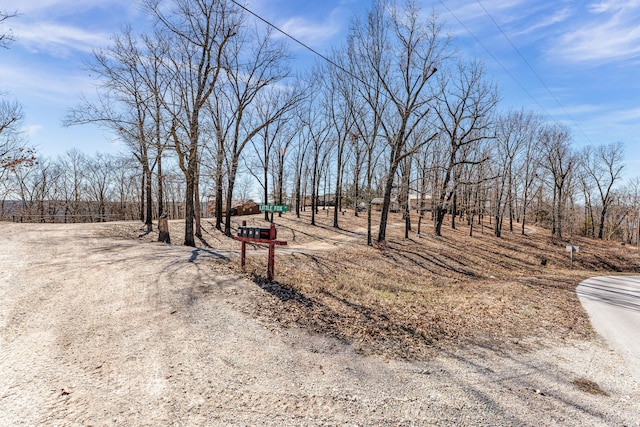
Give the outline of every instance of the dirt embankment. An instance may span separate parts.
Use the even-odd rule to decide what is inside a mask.
[[[538,329],[510,338],[510,345],[433,345],[423,358],[397,358],[402,347],[430,348],[426,339],[416,338],[396,320],[422,317],[421,312],[390,315],[382,309],[404,299],[420,301],[430,290],[407,289],[408,278],[390,288],[392,281],[362,282],[360,291],[355,282],[341,282],[350,251],[369,256],[368,248],[339,245],[338,250],[308,254],[279,254],[277,261],[278,284],[262,285],[236,272],[233,243],[217,250],[213,233],[206,237],[211,248],[189,248],[104,236],[138,231],[136,224],[111,225],[0,224],[4,250],[0,253],[0,425],[635,425],[640,423],[637,402],[640,394],[618,355],[611,352],[591,332],[546,336]],[[373,270],[376,263],[394,256],[391,251],[377,255],[352,280],[359,280],[368,270],[384,277],[384,271]],[[264,274],[264,258],[251,256],[249,268]],[[485,312],[484,319],[468,326],[478,329],[497,313]],[[305,316],[325,314],[319,322],[306,324]],[[443,286],[448,276],[430,278],[434,286]],[[396,328],[412,339],[396,339],[391,334]],[[390,325],[382,334],[373,329],[377,325]],[[491,277],[481,279],[488,293]],[[328,333],[333,315],[336,333]],[[352,316],[353,332],[348,333],[349,316]],[[338,261],[330,271],[330,260]]]

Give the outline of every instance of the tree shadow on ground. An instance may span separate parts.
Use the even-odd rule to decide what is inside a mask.
[[[283,302],[294,301],[307,308],[311,307],[316,303],[297,290],[285,284],[273,281],[270,281],[264,277],[253,274],[252,277],[253,282],[257,284],[261,289],[277,298]]]

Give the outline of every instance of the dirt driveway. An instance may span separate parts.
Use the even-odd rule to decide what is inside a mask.
[[[234,276],[225,264],[233,254],[103,237],[99,225],[0,224],[0,425],[92,426],[113,425],[481,425],[640,425],[640,390],[620,358],[601,342],[549,342],[539,339],[507,353],[476,347],[442,354],[425,363],[359,355],[354,348],[329,338],[280,327],[251,317],[257,299],[275,298],[241,276]]]

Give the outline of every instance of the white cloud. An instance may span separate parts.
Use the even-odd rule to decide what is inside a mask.
[[[555,57],[568,62],[598,65],[607,61],[624,61],[640,57],[640,0],[616,1],[608,0],[591,4],[587,9],[596,16],[592,19],[582,20],[564,33],[559,39],[555,40],[550,52]]]
[[[82,92],[91,94],[95,87],[95,80],[77,68],[71,70],[60,70],[57,66],[44,64],[25,66],[10,64],[0,64],[0,73],[3,77],[0,85],[12,95],[21,100],[35,99],[53,104],[68,103],[70,98]]]
[[[14,32],[17,38],[17,42],[32,52],[37,51],[45,51],[55,56],[69,56],[75,51],[90,52],[92,49],[103,46],[108,42],[109,38],[108,34],[96,32],[91,32],[77,27],[67,26],[49,22],[37,22],[27,26],[20,26],[14,27]]]
[[[481,2],[482,6],[476,1],[470,1],[466,0],[461,3],[446,2],[446,6],[456,18],[460,20],[468,26],[475,21],[480,20],[485,21],[487,12],[499,21],[503,23],[509,21],[514,18],[510,14],[524,9],[525,0],[485,0]]]
[[[38,124],[32,124],[34,125],[25,126],[27,127],[23,128],[23,132],[30,138],[36,136],[43,128],[43,126]]]
[[[637,124],[640,117],[640,109],[636,108],[625,109],[609,108],[604,108],[599,111],[595,111],[591,114],[586,114],[582,116],[573,115],[574,119],[579,117],[579,127],[587,134],[589,139],[588,143],[597,144],[615,141],[621,141],[625,143],[629,154],[633,157],[637,158],[640,154],[640,139],[637,132]],[[576,130],[574,136],[581,139],[582,135],[580,131]]]
[[[121,25],[128,21],[134,20],[141,14],[136,1],[122,0],[84,0],[80,2],[76,0],[36,0],[22,1],[19,5],[11,4],[16,1],[0,0],[0,10],[18,11],[18,15],[10,21],[9,25],[16,39],[14,45],[23,47],[31,52],[45,52],[58,57],[69,57],[76,51],[87,52],[94,48],[104,46],[108,41],[109,35],[118,31]]]
[[[41,17],[46,16],[53,18],[70,14],[77,13],[94,8],[103,6],[107,6],[111,7],[116,6],[120,7],[124,6],[134,8],[136,2],[125,0],[84,0],[80,1],[76,0],[32,0],[17,2],[14,0],[0,0],[0,9],[13,11],[17,10],[20,16],[24,17],[37,16]]]
[[[613,119],[615,118],[618,122],[633,124],[637,124],[640,120],[640,108],[634,108],[636,109],[631,109],[619,111],[616,111],[612,113],[610,118]]]
[[[640,6],[640,0],[605,0],[600,2],[590,4],[588,7],[589,10],[594,13],[603,13],[617,11],[627,8],[635,8]]]
[[[465,0],[463,2],[440,4],[440,7],[448,8],[451,12],[446,11],[443,15],[452,26],[453,35],[467,36],[467,29],[480,39],[485,40],[492,38],[500,43],[504,42],[504,37],[500,34],[500,30],[504,31],[518,46],[529,45],[547,36],[548,28],[555,27],[571,18],[574,14],[574,8],[565,1],[557,1],[541,0],[534,2],[527,0],[510,0],[506,1],[494,0],[483,0],[479,2],[475,0]],[[459,19],[466,28],[462,28],[458,23]],[[496,22],[500,29],[496,28]]]
[[[541,30],[566,21],[574,14],[573,10],[567,7],[566,7],[556,11],[552,11],[549,15],[544,15],[540,18],[536,20],[531,20],[531,23],[525,22],[520,29],[513,32],[513,36],[521,36],[525,35],[529,36],[536,36],[541,38],[545,35],[538,32]]]
[[[344,30],[346,20],[343,14],[338,9],[334,9],[330,14],[323,22],[314,21],[304,17],[294,17],[290,18],[280,25],[281,29],[299,40],[314,47],[323,44]]]

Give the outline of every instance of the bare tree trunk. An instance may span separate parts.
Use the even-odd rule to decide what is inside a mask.
[[[202,239],[201,219],[201,215],[202,211],[201,206],[199,186],[200,177],[199,172],[199,161],[198,163],[196,176],[194,180],[194,197],[195,229],[195,236]]]
[[[141,193],[140,204],[139,217],[140,221],[144,222],[145,220],[145,202],[146,180],[146,175],[143,167],[143,170],[141,176],[141,187],[140,185]]]
[[[152,219],[153,213],[152,184],[152,172],[146,164],[144,168],[146,187],[145,191],[146,197],[146,219],[145,223],[147,232],[152,232],[153,217]]]
[[[195,185],[195,171],[196,167],[195,160],[195,156],[191,156],[189,159],[188,172],[186,175],[185,204],[185,234],[184,245],[187,246],[195,247],[194,230],[194,218],[195,214],[194,209]]]

